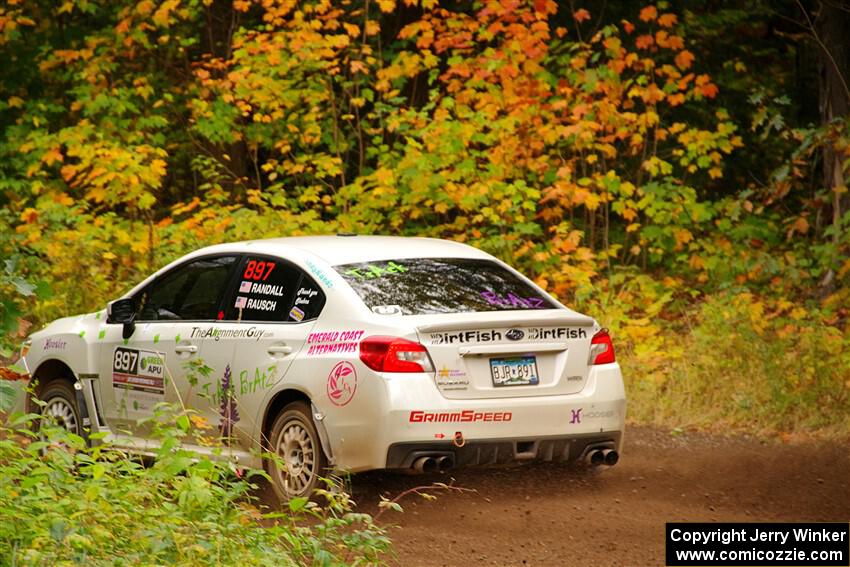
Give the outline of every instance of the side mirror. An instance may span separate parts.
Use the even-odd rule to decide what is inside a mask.
[[[128,298],[122,298],[114,301],[108,304],[107,311],[107,323],[123,324],[122,338],[127,339],[131,337],[135,329],[135,325],[134,321],[136,316],[135,306],[133,300]]]

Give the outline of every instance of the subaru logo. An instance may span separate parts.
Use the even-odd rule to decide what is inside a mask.
[[[513,341],[517,341],[524,338],[525,334],[522,330],[518,329],[511,329],[506,332],[506,338]]]

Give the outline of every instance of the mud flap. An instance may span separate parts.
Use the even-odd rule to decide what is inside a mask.
[[[83,392],[84,387],[81,381],[78,380],[74,382],[73,387],[76,397],[77,406],[80,412],[82,422],[81,435],[86,442],[87,446],[91,447],[91,442],[89,437],[91,430],[91,424],[90,413],[88,409],[88,405]]]
[[[324,423],[324,414],[321,413],[314,403],[311,402],[311,412],[314,426],[315,426],[320,439],[323,451],[327,459],[328,464],[332,467],[336,465],[331,450],[328,435]]]

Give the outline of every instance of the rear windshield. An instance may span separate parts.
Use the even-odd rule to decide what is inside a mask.
[[[401,313],[405,315],[522,310],[558,309],[552,300],[500,265],[489,260],[458,258],[415,258],[340,265],[334,268],[354,289],[366,305],[375,313],[389,315]]]

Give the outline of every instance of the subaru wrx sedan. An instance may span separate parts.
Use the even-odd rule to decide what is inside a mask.
[[[461,243],[429,239],[367,236],[325,236],[270,239],[218,245],[196,251],[163,268],[99,312],[57,320],[29,338],[25,360],[48,414],[76,433],[101,432],[114,444],[145,453],[155,445],[144,423],[159,402],[182,404],[201,414],[229,444],[228,456],[246,466],[263,467],[262,450],[281,456],[267,464],[276,491],[284,499],[311,494],[327,470],[411,469],[428,473],[467,466],[533,461],[570,461],[584,458],[595,464],[616,464],[622,440],[626,405],[623,382],[610,337],[595,320],[565,307],[523,275],[490,255]],[[202,363],[214,370],[207,378],[193,370]]]

